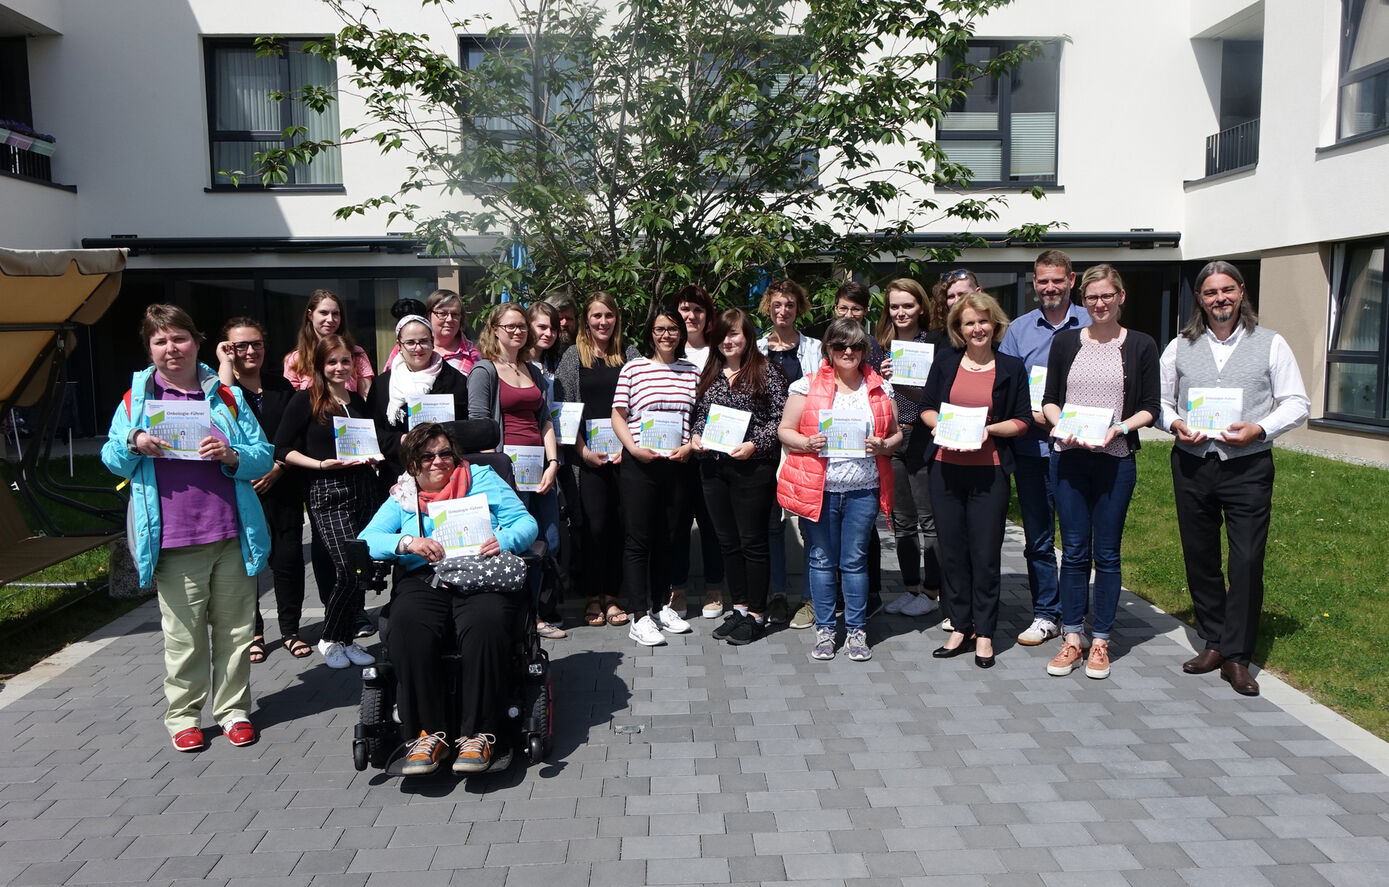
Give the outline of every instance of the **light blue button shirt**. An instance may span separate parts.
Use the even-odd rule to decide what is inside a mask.
[[[1091,323],[1089,315],[1081,306],[1071,303],[1061,324],[1054,326],[1047,320],[1040,308],[1028,312],[1009,325],[999,349],[1002,353],[1012,355],[1022,360],[1029,373],[1036,366],[1046,366],[1054,334],[1062,330],[1088,327]],[[1049,440],[1041,428],[1033,424],[1016,445],[1015,450],[1018,455],[1047,457],[1049,453]]]

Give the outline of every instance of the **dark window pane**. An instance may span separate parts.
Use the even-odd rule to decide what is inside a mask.
[[[1383,350],[1384,248],[1360,246],[1347,249],[1347,275],[1343,298],[1340,305],[1334,349],[1340,351],[1378,352]]]

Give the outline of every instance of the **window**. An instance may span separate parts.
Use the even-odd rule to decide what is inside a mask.
[[[1057,113],[1059,101],[1059,43],[1049,43],[1005,76],[979,75],[952,104],[937,128],[937,139],[948,160],[971,169],[975,186],[1055,184],[1057,179]],[[1002,52],[1018,48],[1018,42],[978,41],[971,42],[963,58],[943,60],[939,71],[941,80],[949,80],[975,72],[997,59]]]
[[[1326,386],[1326,418],[1389,426],[1389,389],[1386,385],[1386,347],[1389,343],[1389,313],[1386,309],[1385,255],[1389,238],[1338,245],[1335,252],[1330,345]]]
[[[1381,0],[1343,0],[1342,32],[1339,95],[1338,140],[1389,129],[1389,5]]]
[[[260,55],[252,39],[214,40],[206,42],[209,134],[213,188],[232,188],[230,181],[219,173],[239,170],[249,173],[256,168],[254,152],[292,146],[299,138],[285,139],[283,133],[288,127],[304,127],[309,140],[336,139],[340,134],[336,102],[332,103],[320,114],[292,97],[308,86],[336,90],[336,62],[303,52],[304,39],[285,41],[282,54]],[[340,186],[342,179],[340,148],[331,147],[317,155],[310,164],[290,166],[286,183],[269,187]],[[261,187],[259,177],[242,179],[240,188]]]

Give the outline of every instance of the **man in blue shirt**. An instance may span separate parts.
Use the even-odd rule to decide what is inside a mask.
[[[1041,306],[1017,318],[1008,328],[999,351],[1020,358],[1028,369],[1032,384],[1033,427],[1015,443],[1016,464],[1015,481],[1025,532],[1025,555],[1034,610],[1032,624],[1018,636],[1020,645],[1037,646],[1059,635],[1061,606],[1055,547],[1055,508],[1050,466],[1052,456],[1048,426],[1040,411],[1041,386],[1037,381],[1037,367],[1045,372],[1053,336],[1061,330],[1089,326],[1089,314],[1069,299],[1076,279],[1069,256],[1060,250],[1046,250],[1034,262],[1034,289]]]

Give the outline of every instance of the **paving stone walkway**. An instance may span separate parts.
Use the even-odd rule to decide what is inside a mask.
[[[402,780],[353,771],[349,750],[359,691],[356,669],[333,673],[316,657],[299,662],[277,647],[254,673],[260,743],[238,750],[218,736],[201,755],[175,753],[162,726],[162,661],[157,609],[151,602],[0,690],[0,884],[198,883],[257,885],[541,887],[689,884],[1051,885],[1344,887],[1389,884],[1389,759],[1385,745],[1264,674],[1262,698],[1239,698],[1215,675],[1186,677],[1187,635],[1175,621],[1126,594],[1116,630],[1113,676],[1104,681],[1046,676],[1051,647],[1024,648],[1001,638],[1017,633],[1028,609],[1019,534],[1010,529],[997,668],[980,671],[969,656],[943,663],[929,657],[943,636],[932,622],[880,615],[871,622],[872,662],[809,661],[810,633],[783,629],[743,649],[719,645],[707,635],[714,622],[696,619],[695,633],[657,649],[637,648],[620,628],[579,628],[552,646],[559,729],[555,754],[547,764],[461,782],[451,778]],[[273,626],[273,595],[263,604]]]

